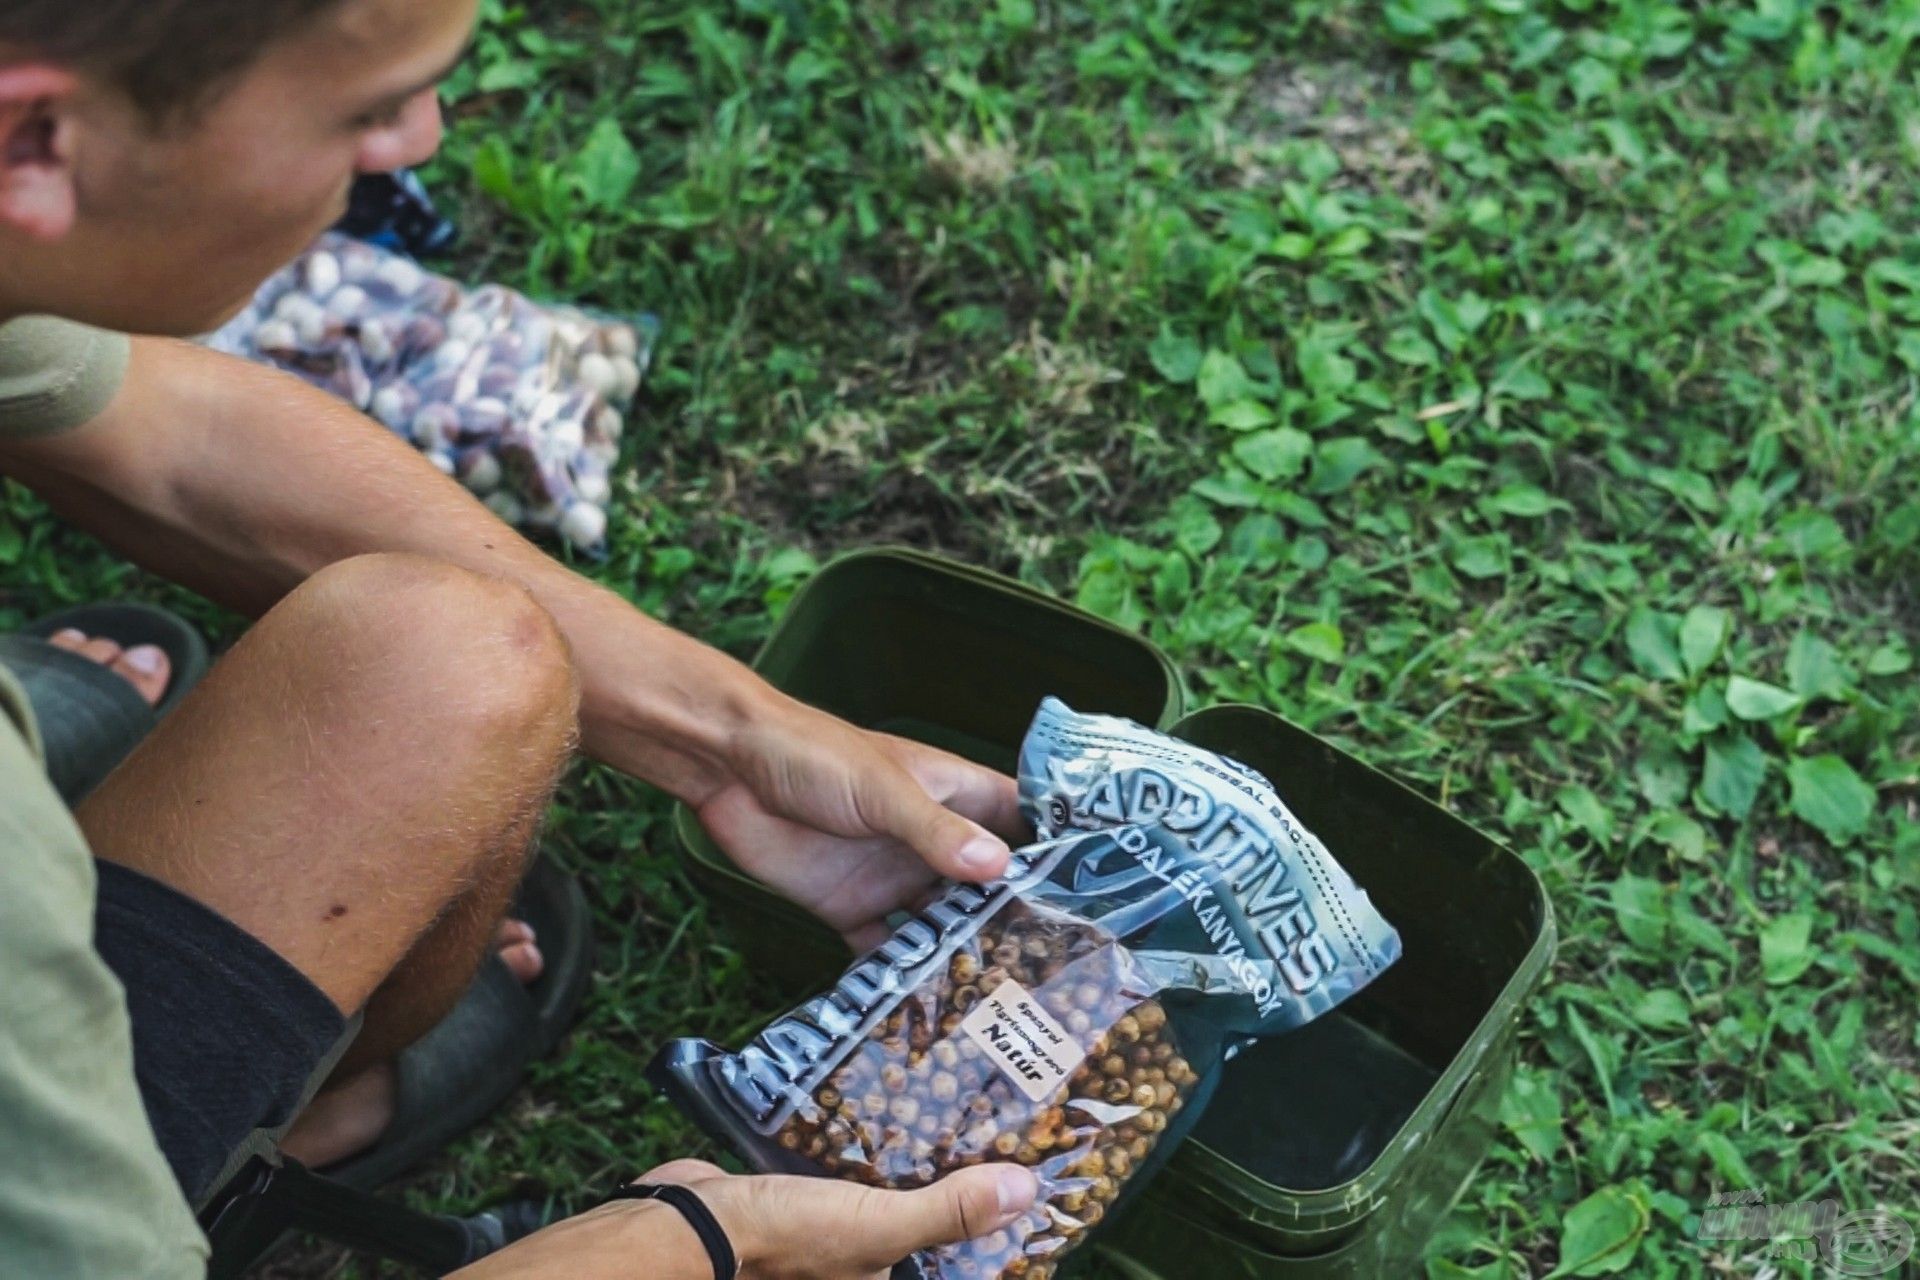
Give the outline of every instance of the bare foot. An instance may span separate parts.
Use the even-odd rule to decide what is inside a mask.
[[[125,678],[150,706],[157,704],[165,692],[171,676],[170,660],[164,650],[152,645],[140,645],[125,649],[111,639],[90,637],[76,629],[66,628],[49,637],[49,643],[93,660]]]
[[[330,1081],[305,1109],[279,1144],[284,1153],[313,1168],[321,1168],[350,1157],[372,1146],[386,1130],[395,1112],[397,1083],[392,1063],[381,1063],[338,1081]],[[531,926],[520,920],[504,920],[495,934],[494,946],[511,973],[525,985],[537,980],[545,964]]]

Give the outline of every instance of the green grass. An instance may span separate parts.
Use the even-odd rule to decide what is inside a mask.
[[[1920,1213],[1915,1001],[1920,981],[1920,708],[1910,647],[1920,622],[1920,383],[1920,102],[1912,5],[1484,0],[1295,3],[615,3],[520,7],[489,0],[477,53],[454,81],[451,139],[432,176],[468,228],[460,271],[666,320],[601,576],[674,624],[745,654],[819,559],[859,543],[907,540],[1017,574],[1145,631],[1190,673],[1201,698],[1269,704],[1417,785],[1520,850],[1548,884],[1564,934],[1555,975],[1532,1009],[1500,1139],[1427,1261],[1429,1277],[1762,1275],[1764,1244],[1698,1244],[1696,1215],[1717,1189]],[[775,1008],[675,865],[660,798],[591,770],[569,785],[554,834],[590,884],[603,921],[602,975],[582,1029],[497,1121],[415,1185],[422,1203],[475,1205],[529,1181],[567,1192],[705,1145],[638,1078],[652,1047],[680,1033],[738,1041]],[[91,545],[34,521],[0,529],[15,612],[136,584]],[[369,1275],[314,1252],[279,1274]]]

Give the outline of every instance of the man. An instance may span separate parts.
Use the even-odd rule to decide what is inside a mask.
[[[141,564],[262,619],[131,757],[69,817],[37,772],[19,699],[0,687],[0,1252],[10,1271],[39,1278],[195,1276],[205,1252],[187,1208],[226,1151],[292,1101],[354,1015],[365,1019],[321,1106],[333,1119],[303,1149],[337,1158],[378,1135],[392,1106],[389,1060],[451,1008],[487,946],[527,941],[498,929],[556,777],[573,746],[685,799],[737,862],[861,943],[940,874],[981,880],[1003,869],[1016,808],[1009,781],[933,750],[858,730],[784,698],[728,658],[675,633],[543,556],[379,426],[294,380],[163,337],[211,330],[339,213],[353,176],[423,161],[440,137],[435,84],[462,53],[475,0],[0,0],[0,469]],[[867,1277],[916,1247],[996,1229],[1032,1203],[1033,1178],[1013,1167],[973,1169],[922,1192],[886,1194],[812,1180],[731,1177],[682,1161],[651,1176],[692,1185],[731,1236],[747,1277]],[[473,1277],[635,1275],[702,1280],[712,1271],[701,1241],[671,1206],[621,1202],[542,1233],[471,1270]],[[161,1025],[129,1024],[127,1007],[195,1010]],[[262,1055],[236,1064],[221,1048],[238,1036]]]

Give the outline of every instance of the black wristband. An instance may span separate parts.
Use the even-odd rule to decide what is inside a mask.
[[[736,1256],[726,1233],[710,1210],[693,1190],[682,1185],[641,1183],[624,1185],[607,1197],[605,1203],[623,1200],[656,1200],[675,1208],[693,1230],[706,1250],[713,1267],[715,1280],[735,1280],[738,1267]]]

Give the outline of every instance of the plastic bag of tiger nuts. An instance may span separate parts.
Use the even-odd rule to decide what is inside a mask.
[[[416,445],[442,470],[456,477],[511,524],[557,533],[574,547],[592,552],[603,545],[613,466],[629,409],[647,366],[653,329],[647,317],[632,323],[538,302],[497,284],[466,289],[396,253],[338,234],[329,234],[263,285],[248,308],[207,340],[216,349],[273,364],[343,398]]]
[[[649,1075],[683,1108],[760,1171],[832,1175],[890,1189],[923,1186],[960,1167],[1011,1160],[1032,1168],[1042,1184],[1041,1203],[1012,1227],[908,1259],[897,1274],[920,1280],[1041,1280],[1055,1269],[1169,1153],[1197,1116],[1218,1064],[1256,1037],[1290,1031],[1359,989],[1399,957],[1399,937],[1324,850],[1313,856],[1278,820],[1270,787],[1252,771],[1124,721],[1079,717],[1049,699],[1023,751],[1022,795],[1038,828],[1049,835],[1085,819],[1105,829],[1062,834],[1016,851],[1004,877],[986,885],[955,885],[849,970],[832,990],[782,1017],[736,1054],[696,1039],[674,1042],[656,1058]],[[1142,824],[1112,820],[1107,787],[1165,795],[1134,807],[1153,816]]]

